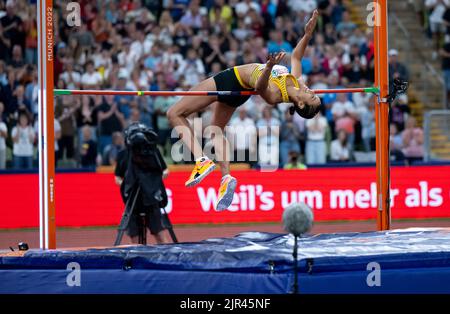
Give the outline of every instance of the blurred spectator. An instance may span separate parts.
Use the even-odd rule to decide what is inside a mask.
[[[292,52],[293,49],[290,43],[286,41],[283,37],[283,33],[279,30],[275,30],[270,32],[270,40],[268,43],[268,53],[270,54],[282,51],[289,53]]]
[[[81,154],[81,166],[84,167],[95,167],[96,165],[97,153],[97,144],[92,138],[91,128],[88,126],[84,126],[82,129],[83,137],[83,141],[81,145],[80,156]]]
[[[5,112],[6,118],[8,123],[12,123],[12,120],[17,120],[17,107],[13,107],[13,100],[14,92],[18,84],[16,77],[16,72],[10,68],[7,73],[7,83],[2,86],[1,100],[5,103]]]
[[[33,146],[35,138],[35,133],[32,126],[30,125],[29,116],[25,113],[21,113],[19,117],[19,121],[18,125],[13,128],[11,134],[13,142],[13,146],[14,168],[19,169],[31,169],[33,165]]]
[[[286,170],[305,170],[307,169],[306,165],[300,162],[299,159],[299,155],[297,152],[293,151],[294,152],[289,152],[289,162],[285,164],[283,168]]]
[[[172,72],[176,72],[184,61],[182,54],[181,54],[178,46],[172,45],[167,48],[167,49],[163,54],[161,62],[164,68],[171,71]],[[143,69],[139,69],[141,70],[137,73],[141,72],[141,78],[143,74],[146,81],[146,82],[144,86],[147,88],[149,79],[153,78],[152,77],[151,72],[143,72]],[[175,76],[175,80],[179,79]]]
[[[354,116],[349,113],[350,112],[345,112],[343,116],[337,119],[335,125],[335,131],[337,135],[341,130],[345,131],[347,138],[347,144],[350,151],[353,151],[354,147],[355,137],[355,121]]]
[[[98,109],[98,113],[99,139],[98,143],[99,145],[99,151],[102,152],[106,146],[112,144],[112,134],[115,132],[121,132],[126,125],[126,121],[124,115],[119,111],[117,103],[114,100],[114,96],[110,95],[107,95],[103,97],[101,104]]]
[[[202,18],[200,12],[199,0],[191,0],[188,9],[185,14],[181,17],[180,22],[182,25],[196,29],[200,28],[202,25]]]
[[[345,131],[346,130],[340,130],[337,134],[337,139],[333,140],[331,144],[330,151],[330,157],[331,161],[336,162],[345,162],[350,160],[350,151],[348,148],[348,142],[347,135]]]
[[[214,0],[214,4],[209,13],[209,19],[212,24],[222,21],[226,22],[227,26],[229,31],[230,29],[233,18],[233,12],[231,8],[225,1],[226,0]]]
[[[4,61],[0,58],[0,90],[1,92],[1,87],[8,84],[8,75],[6,66]],[[0,35],[1,37],[1,33],[0,31]]]
[[[88,28],[88,26],[86,22],[82,23],[80,27],[73,28],[75,32],[70,35],[68,39],[69,43],[70,42],[72,41],[77,43],[77,49],[81,50],[77,53],[88,53],[90,48],[94,46],[95,40],[95,39],[92,33]]]
[[[54,77],[55,81],[58,81],[60,76],[64,69],[64,64],[66,60],[69,56],[69,51],[66,44],[64,42],[60,42],[55,48],[54,53],[55,57],[54,58],[53,65]]]
[[[53,146],[55,151],[55,166],[57,166],[59,153],[60,149],[59,148],[59,141],[61,138],[61,125],[57,119],[55,118],[53,121],[53,125],[54,137],[55,141]],[[37,118],[34,122],[33,130],[36,137],[35,144],[39,144],[39,121]],[[37,163],[39,162],[36,158],[35,162]],[[37,157],[38,159],[38,156],[34,156]]]
[[[12,51],[12,57],[9,63],[12,67],[17,69],[21,68],[25,65],[25,61],[23,57],[23,53],[22,48],[20,45],[14,45]]]
[[[170,46],[180,48],[177,46],[172,46],[174,41],[173,34],[175,33],[176,27],[168,11],[163,11],[161,17],[160,16],[159,27],[160,32],[158,38],[158,39],[167,46]],[[152,41],[150,41],[147,35],[145,43],[148,45],[151,44]],[[144,31],[147,33],[152,30],[152,26],[151,25],[149,26],[150,30],[149,30]],[[148,53],[148,49],[149,48],[145,49],[144,53]],[[153,28],[153,31],[158,31],[158,28]],[[180,24],[176,25],[180,26]]]
[[[450,2],[448,1],[444,1],[445,9],[445,11],[442,17],[442,22],[445,28],[445,34],[448,35],[450,34]]]
[[[25,88],[25,98],[30,107],[30,110],[34,117],[36,117],[38,113],[38,92],[39,88],[38,83],[38,75],[36,67],[32,67],[30,70],[32,71],[32,81],[27,84]]]
[[[36,9],[36,5],[32,4],[29,9],[27,19],[23,21],[24,31],[26,33],[25,44],[25,59],[28,64],[37,64],[38,53],[37,52],[37,28],[36,15],[37,17]]]
[[[211,65],[211,70],[209,74],[208,73],[207,77],[211,77],[220,72],[221,72],[222,68],[222,65],[220,63],[216,62]]]
[[[370,41],[366,39],[366,35],[361,28],[355,28],[355,29],[349,38],[349,41],[350,45],[356,45],[361,49],[360,53],[362,54],[366,54],[369,49],[368,45]],[[371,38],[373,36],[370,36],[370,40]]]
[[[289,158],[289,152],[296,152],[297,154],[301,154],[299,142],[300,138],[300,130],[297,124],[293,123],[293,115],[290,114],[288,110],[285,111],[284,120],[281,124],[280,133],[280,162],[282,168],[288,162]]]
[[[1,23],[0,24],[0,60],[9,60],[10,56],[10,54],[11,40],[7,37],[3,27]]]
[[[142,124],[141,118],[141,114],[139,109],[137,108],[132,108],[130,112],[130,116],[128,120],[126,122],[126,126],[128,126],[132,124],[133,123],[137,122],[141,122]],[[150,124],[142,123],[148,125]]]
[[[342,21],[339,22],[336,27],[336,30],[340,38],[346,37],[346,38],[350,36],[350,34],[357,28],[356,24],[351,21],[350,13],[348,11],[344,11],[342,14]]]
[[[425,0],[425,6],[431,13],[429,16],[429,25],[430,31],[432,38],[435,42],[436,51],[438,51],[440,46],[440,38],[442,33],[445,33],[445,28],[443,24],[443,16],[446,10],[446,4],[449,2],[446,0]]]
[[[55,166],[56,166],[58,159],[59,154],[60,156],[60,148],[58,143],[61,138],[61,126],[58,120],[55,117],[54,122],[54,141],[55,161]],[[38,130],[39,124],[37,123],[35,123],[35,130],[36,136],[38,136],[39,128]]]
[[[205,73],[205,69],[204,65],[202,61],[198,56],[196,51],[192,48],[188,50],[186,58],[180,66],[177,72],[179,76],[184,74],[185,79],[192,85],[198,84],[204,77]],[[218,47],[214,46],[216,50],[212,52],[210,56],[206,58],[207,63],[212,63],[212,62],[220,51]],[[209,59],[211,62],[208,62]]]
[[[105,147],[105,149],[102,156],[104,166],[105,165],[110,165],[114,166],[116,165],[118,153],[125,148],[124,138],[122,132],[114,132],[112,135],[112,144]]]
[[[154,42],[149,54],[147,54],[145,59],[144,60],[144,65],[146,69],[149,69],[156,72],[162,70],[161,66],[162,54],[160,43],[156,42]],[[133,64],[136,63],[133,61],[129,63],[129,72],[131,72]]]
[[[409,78],[409,73],[405,65],[402,63],[398,61],[398,51],[395,49],[391,49],[388,54],[389,56],[389,76],[390,92],[391,90],[392,92],[394,79],[399,79],[408,80]]]
[[[392,122],[396,124],[399,130],[399,132],[403,131],[405,123],[406,120],[410,112],[410,110],[407,103],[407,97],[404,95],[400,95],[396,102],[393,103],[390,111],[389,112],[390,118],[390,122]]]
[[[175,21],[178,21],[187,7],[190,1],[191,0],[169,0],[164,2],[164,8],[165,8],[169,9],[172,16]]]
[[[372,103],[373,105],[374,99],[374,95],[369,93],[355,93],[353,94],[352,95],[352,100],[355,106],[355,108],[356,112],[360,115],[369,108]],[[369,83],[365,80],[363,79],[361,80],[360,80],[358,85],[361,86],[368,86]]]
[[[306,146],[306,164],[310,165],[315,164],[325,164],[326,162],[327,149],[325,140],[328,124],[326,119],[320,112],[316,117],[312,119],[306,120],[307,137]]]
[[[272,106],[266,106],[263,110],[261,119],[259,119],[256,125],[258,129],[259,140],[258,149],[259,162],[260,166],[278,166],[279,160],[279,151],[278,153],[279,145],[279,141],[280,121],[272,116]]]
[[[248,30],[249,28],[252,32],[254,37],[252,38],[263,36],[264,28],[264,19],[256,10],[252,9],[248,11],[248,16],[244,19],[245,25],[246,23]],[[289,36],[292,36],[295,32],[293,29],[293,24],[291,21],[290,23],[285,25],[287,26],[286,31]]]
[[[353,103],[348,98],[347,94],[341,93],[337,95],[336,101],[332,105],[331,112],[333,119],[332,123],[333,131],[336,132],[342,127],[342,123],[338,129],[338,123],[339,119],[345,118],[344,123],[345,127],[348,127],[348,131],[352,131],[353,126],[350,122],[348,118],[354,117],[355,113],[355,107]],[[350,141],[353,142],[353,139]]]
[[[240,0],[235,6],[235,11],[238,16],[239,17],[243,17],[252,9],[259,13],[261,12],[261,8],[259,4],[256,2],[252,0]]]
[[[333,117],[332,110],[333,103],[337,101],[337,95],[339,94],[328,93],[322,96],[322,101],[325,106],[326,111],[325,112],[325,116],[329,122],[333,121]],[[340,81],[339,73],[336,71],[332,71],[328,77],[327,88],[333,89],[337,89],[342,88],[342,84],[341,86]]]
[[[255,37],[251,39],[251,47],[253,51],[253,54],[257,57],[257,61],[261,63],[265,63],[267,59],[268,54],[268,50],[265,46],[264,38],[260,37]],[[240,52],[237,53],[240,54]],[[236,60],[237,56],[235,59]]]
[[[65,159],[72,165],[74,164],[75,150],[76,123],[75,118],[75,112],[80,108],[79,99],[72,96],[63,96],[65,97],[56,98],[55,117],[58,121],[60,125],[61,129],[61,136],[58,143],[59,149],[57,156],[57,160]]]
[[[446,39],[444,46],[440,50],[440,54],[442,58],[442,64],[443,76],[445,85],[447,106],[448,107],[450,108],[449,104],[450,98],[450,41]]]
[[[317,0],[305,0],[301,1],[293,0],[288,0],[288,4],[291,9],[296,12],[305,12],[310,13],[314,11],[317,7]]]
[[[128,55],[128,62],[131,61],[131,63],[127,69],[129,73],[133,69],[130,67],[134,64],[136,64],[143,55],[149,53],[151,49],[149,41],[145,41],[145,36],[141,29],[137,29],[137,24],[131,24],[133,30],[134,36],[129,36],[131,37],[130,41],[134,39],[129,46],[130,48]],[[153,42],[155,56],[159,56],[160,52],[160,43],[156,44],[155,42],[157,39],[155,38]]]
[[[8,130],[7,126],[3,121],[4,104],[0,101],[0,169],[5,169],[6,167],[6,140],[8,136]]]
[[[349,53],[345,53],[342,59],[342,63],[344,67],[344,76],[348,79],[350,83],[358,83],[364,75],[367,68],[367,60],[365,56],[360,53],[360,49],[358,44],[353,44]]]
[[[106,12],[102,7],[94,18],[91,24],[91,26],[92,34],[96,42],[99,43],[105,42],[108,38],[109,34],[111,30],[111,24],[107,22],[105,14],[106,14]]]
[[[126,120],[129,117],[130,113],[130,106],[132,99],[133,101],[133,96],[127,95],[115,95],[113,98],[114,103],[116,103],[118,107],[119,112],[123,114]],[[116,86],[116,90],[121,90],[125,91],[130,90],[126,87],[127,79],[127,78],[124,73],[120,73],[119,76],[118,81]]]
[[[15,111],[27,112],[31,112],[31,105],[27,99],[25,97],[25,89],[23,85],[18,85],[15,90],[13,94],[13,97],[11,101],[10,110]]]
[[[25,34],[22,19],[16,14],[16,10],[17,4],[15,0],[6,0],[6,14],[0,19],[1,29],[0,34],[4,34],[1,38],[7,39],[8,44],[7,45],[11,50],[7,54],[7,58],[4,60],[9,60],[11,56],[12,50],[13,47],[18,46],[20,50],[21,48],[25,48]],[[4,39],[2,43],[5,43]]]
[[[206,71],[211,71],[211,65],[216,62],[221,64],[222,68],[226,66],[226,60],[225,56],[222,52],[223,48],[219,39],[217,35],[211,35],[208,40],[208,44],[205,48],[203,54],[205,62]],[[195,62],[199,64],[195,66],[197,67],[197,72],[202,73],[200,64],[202,60],[197,59],[197,55],[192,53],[193,49],[189,49],[187,56],[187,64]],[[185,77],[188,79],[188,76]]]
[[[86,72],[82,75],[81,80],[81,82],[83,89],[100,89],[100,88],[102,81],[102,77],[100,73],[96,71],[95,70],[93,61],[88,61],[85,66],[85,70]]]
[[[256,145],[257,135],[255,122],[248,116],[247,111],[244,106],[238,109],[238,117],[233,118],[230,123],[230,128],[227,128],[227,134],[234,137],[234,161],[238,162],[242,162],[246,161],[252,164],[256,161],[254,157],[256,157]]]
[[[337,33],[335,28],[334,25],[330,24],[326,24],[325,29],[324,35],[325,39],[325,43],[329,45],[335,45],[337,41]]]
[[[246,40],[253,35],[253,32],[251,28],[250,29],[250,24],[246,24],[244,19],[239,19],[237,22],[237,27],[232,30],[232,33],[235,38],[242,42]]]
[[[83,95],[81,99],[81,106],[78,107],[76,116],[77,120],[78,134],[78,141],[80,145],[83,141],[83,133],[81,127],[88,125],[92,128],[91,137],[95,142],[97,140],[96,131],[98,123],[98,109],[102,102],[101,96],[94,97]]]
[[[81,86],[81,75],[79,72],[75,71],[73,61],[74,60],[70,59],[65,62],[64,66],[64,70],[65,70],[58,78],[62,79],[67,89],[79,89]],[[86,76],[85,79],[86,81]]]
[[[299,139],[300,146],[300,150],[301,152],[305,152],[306,142],[306,123],[307,119],[305,119],[298,115],[294,115],[293,117],[293,121],[298,127],[300,131],[300,141]]]
[[[161,96],[157,96],[154,101],[153,105],[154,113],[156,116],[156,125],[157,127],[159,146],[160,144],[163,148],[164,155],[167,155],[168,151],[166,148],[167,141],[170,140],[171,133],[172,129],[170,125],[166,115],[167,111],[170,107],[176,103],[177,98],[173,96],[165,97]],[[166,91],[169,89],[163,80],[160,89],[162,91]]]
[[[402,150],[403,145],[403,141],[402,136],[398,129],[397,125],[394,123],[390,123],[390,154],[394,159],[396,161],[400,161],[404,160],[404,156]]]
[[[419,127],[416,126],[416,121],[414,117],[410,116],[406,121],[405,128],[402,133],[403,147],[402,151],[405,157],[410,163],[415,161],[419,161],[423,159],[424,153],[424,137],[423,130]]]
[[[376,133],[375,126],[374,103],[370,101],[369,108],[361,112],[360,116],[362,128],[362,139],[364,147],[365,152],[369,152],[374,150]]]

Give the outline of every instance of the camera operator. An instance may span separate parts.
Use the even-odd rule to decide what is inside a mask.
[[[127,233],[133,243],[138,243],[140,228],[144,227],[148,228],[158,244],[168,243],[165,231],[168,227],[169,223],[167,217],[161,213],[161,208],[166,207],[168,201],[163,179],[167,177],[168,173],[167,166],[157,146],[158,137],[154,131],[142,124],[138,123],[133,123],[124,131],[126,148],[119,152],[117,156],[117,163],[115,169],[116,183],[121,185],[121,193],[124,203],[140,188],[140,192],[128,224]],[[145,236],[146,231],[142,231]]]

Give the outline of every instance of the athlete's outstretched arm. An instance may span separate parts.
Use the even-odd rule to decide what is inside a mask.
[[[304,55],[307,46],[312,36],[317,23],[317,21],[319,14],[317,10],[315,10],[312,15],[312,16],[308,22],[305,27],[305,34],[298,43],[295,48],[291,56],[291,74],[298,79],[302,74],[301,61]]]
[[[274,65],[278,64],[284,57],[287,54],[283,52],[280,52],[275,55],[273,54],[269,55],[268,60],[265,67],[264,68],[261,75],[258,79],[256,83],[255,90],[261,93],[262,93],[267,90],[270,74]]]

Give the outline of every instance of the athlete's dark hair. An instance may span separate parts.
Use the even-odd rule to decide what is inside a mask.
[[[321,112],[321,106],[315,106],[304,104],[306,105],[302,108],[298,108],[300,107],[293,105],[295,106],[290,107],[290,112],[292,115],[296,112],[302,117],[306,119],[311,119],[315,117],[320,110]]]

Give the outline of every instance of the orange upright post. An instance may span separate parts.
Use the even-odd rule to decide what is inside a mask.
[[[389,134],[388,130],[389,126],[389,105],[386,99],[389,93],[388,55],[388,19],[387,0],[376,0],[375,11],[374,37],[375,57],[375,86],[380,89],[379,98],[375,100],[376,139],[376,165],[377,187],[377,226],[378,230],[386,230],[390,229],[391,216],[390,207],[390,184],[389,161]]]
[[[38,24],[38,47],[39,56],[38,61],[39,83],[39,175],[40,243],[41,249],[56,249],[55,203],[55,194],[54,190],[55,178],[55,150],[54,145],[55,141],[54,130],[54,98],[53,91],[54,87],[53,68],[54,53],[53,52],[54,41],[53,18],[53,0],[42,0],[38,2],[37,18]]]

